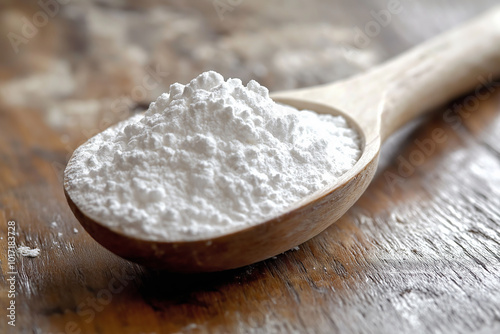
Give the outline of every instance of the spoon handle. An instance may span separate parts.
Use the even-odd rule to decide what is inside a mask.
[[[374,68],[369,71],[341,81],[319,86],[274,93],[272,97],[284,103],[300,106],[301,102],[321,104],[337,109],[355,119],[362,128],[367,142],[383,141],[404,124],[419,115],[438,107],[467,92],[472,90],[472,94],[464,100],[463,105],[453,109],[451,113],[447,111],[444,116],[453,122],[458,117],[467,117],[477,108],[480,101],[489,98],[496,90],[500,90],[500,81],[492,81],[500,75],[500,6],[496,6],[484,14],[461,26],[429,40],[391,60]]]
[[[500,75],[500,6],[496,6],[484,14],[461,26],[429,40],[391,60],[368,71],[344,80],[324,85],[283,92],[273,93],[273,98],[284,103],[300,107],[302,102],[320,104],[332,107],[355,119],[362,128],[367,142],[382,141],[407,122],[419,115],[438,107],[467,92],[472,90],[471,95],[464,100],[463,105],[451,111],[459,115],[444,114],[449,118],[466,117],[476,109],[480,101],[489,98],[496,90],[500,90],[500,81],[492,81]]]
[[[372,92],[379,94],[376,113],[380,116],[380,134],[382,141],[407,122],[422,113],[443,105],[452,99],[470,91],[471,93],[460,105],[456,105],[444,117],[467,117],[477,109],[480,101],[488,99],[495,90],[500,90],[500,81],[493,81],[500,73],[500,5],[462,26],[428,41],[387,63],[353,79],[360,84],[370,82]],[[381,87],[382,91],[377,91],[376,86]]]

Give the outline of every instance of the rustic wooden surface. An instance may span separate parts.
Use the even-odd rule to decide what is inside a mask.
[[[0,101],[0,239],[2,271],[0,333],[414,333],[499,333],[500,326],[500,84],[490,85],[492,94],[468,115],[447,122],[443,115],[454,103],[463,104],[467,100],[459,99],[425,119],[418,120],[398,133],[384,146],[378,174],[366,193],[339,222],[296,250],[248,267],[230,271],[203,275],[182,275],[149,270],[121,259],[105,250],[83,231],[65,202],[60,176],[72,150],[85,139],[86,132],[101,126],[99,116],[81,124],[81,115],[64,113],[65,123],[54,123],[47,103],[60,97],[25,96],[29,102],[14,104],[4,92]],[[496,1],[460,2],[442,0],[411,5],[372,42],[382,50],[377,61],[399,52],[420,41],[477,13]],[[61,37],[57,32],[61,27],[56,19],[17,56],[8,56],[2,50],[0,74],[3,86],[44,66],[39,59],[64,54],[76,55],[90,44],[78,32],[80,19],[76,16]],[[5,316],[7,304],[6,229],[8,220],[15,220],[18,232],[17,243],[42,249],[38,258],[17,257],[16,328],[9,327]],[[383,8],[386,2],[334,1],[347,13],[343,19],[359,26],[370,20],[369,8]],[[246,1],[215,31],[223,36],[250,27],[251,20],[240,25],[238,20],[247,10],[264,21],[266,12],[251,11]],[[79,91],[78,99],[94,99],[97,95],[116,94],[98,73],[85,92]],[[420,160],[414,158],[423,150],[418,144],[431,138],[434,129],[443,129],[446,138]],[[185,74],[175,74],[167,80],[174,81],[184,75],[192,77],[205,67],[197,63]],[[267,12],[284,12],[280,22],[289,15],[284,2],[277,2]],[[63,47],[47,42],[70,36],[73,44]],[[334,5],[317,2],[317,14],[334,9]],[[401,170],[402,159],[414,160],[414,170]],[[264,81],[272,88],[281,88],[270,75]],[[212,3],[208,2],[204,14],[213,16]],[[115,10],[120,15],[133,9],[127,7]],[[212,28],[214,17],[202,23]],[[112,2],[103,1],[103,8],[113,7]],[[27,50],[34,51],[43,49],[32,58]],[[310,79],[291,84],[307,85]],[[315,12],[310,4],[304,12]]]

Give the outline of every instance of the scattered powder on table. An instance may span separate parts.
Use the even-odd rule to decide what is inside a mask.
[[[245,87],[239,79],[225,80],[220,74],[211,71],[203,73],[186,85],[175,83],[151,105],[145,114],[135,116],[97,135],[76,150],[65,171],[66,188],[71,198],[84,214],[119,232],[149,240],[191,240],[212,237],[257,224],[286,212],[293,204],[316,191],[333,183],[354,165],[361,155],[360,140],[356,131],[349,126],[343,117],[317,114],[311,111],[302,111],[275,103],[269,96],[268,89],[251,80]]]
[[[40,250],[39,248],[35,248],[31,249],[30,247],[26,246],[19,246],[18,248],[17,246],[17,251],[21,256],[28,257],[36,257],[40,255]]]

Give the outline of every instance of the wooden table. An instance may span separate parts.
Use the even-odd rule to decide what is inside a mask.
[[[465,103],[463,98],[408,126],[393,137],[384,147],[378,174],[366,193],[343,218],[320,235],[292,251],[251,266],[226,272],[198,275],[182,275],[146,269],[119,258],[96,243],[79,225],[66,203],[61,184],[62,171],[72,151],[94,129],[105,126],[102,112],[88,118],[74,111],[76,100],[90,110],[93,100],[116,96],[135,87],[124,73],[100,67],[99,48],[86,38],[85,18],[76,11],[62,11],[30,41],[18,55],[7,55],[2,51],[0,73],[2,98],[0,105],[0,236],[2,272],[0,333],[400,333],[499,333],[500,328],[500,86],[498,82],[490,85],[491,94],[467,116],[448,121],[444,116],[447,108],[456,108]],[[419,4],[402,3],[408,8],[371,42],[379,49],[375,62],[395,54],[486,8],[496,1],[425,1]],[[252,27],[252,18],[273,26],[274,19],[265,14],[284,12],[277,20],[282,23],[301,6],[297,3],[249,4],[244,2],[220,22],[210,2],[191,12],[183,3],[163,10],[199,20],[220,38]],[[370,19],[369,8],[384,9],[385,2],[358,1],[355,5],[346,1],[319,2],[302,10],[326,22],[330,10],[333,17],[362,26]],[[7,221],[15,221],[17,244],[41,248],[41,255],[35,258],[16,256],[16,327],[7,325],[8,289]],[[78,89],[68,93],[64,90],[73,82],[60,82],[40,96],[28,90],[31,81],[18,81],[46,68],[51,58],[70,57],[72,66],[56,75],[56,79],[69,75]],[[170,46],[176,52],[168,57],[187,57],[193,68],[173,73],[164,84],[198,73],[204,66],[175,39]],[[36,13],[37,9],[11,3],[1,9],[11,21],[2,23],[2,35],[14,26],[19,13]],[[106,14],[115,19],[134,10],[133,5],[116,8],[110,1],[92,6],[94,17]],[[431,147],[422,146],[438,127],[445,132],[446,140]],[[258,74],[270,88],[282,88],[273,79],[272,63],[267,72]],[[88,66],[95,71],[82,79],[78,66]],[[26,101],[13,98],[16,89],[24,89]],[[143,108],[144,101],[136,97],[130,110]],[[252,58],[240,58],[244,72]],[[294,81],[292,85],[310,84],[310,79]],[[244,14],[253,15],[242,23],[237,23]],[[163,89],[163,84],[149,94]],[[188,25],[181,29],[195,29]]]

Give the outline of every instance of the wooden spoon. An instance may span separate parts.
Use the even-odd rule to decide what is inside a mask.
[[[500,74],[500,6],[488,14],[482,16],[466,25],[435,38],[400,56],[368,72],[340,82],[304,89],[277,93],[272,96],[275,101],[299,108],[346,117],[363,137],[363,155],[351,170],[343,175],[335,185],[317,192],[297,203],[287,212],[275,218],[227,235],[193,241],[167,242],[154,242],[145,240],[113,230],[86,216],[73,202],[65,179],[65,193],[72,211],[87,231],[102,245],[122,257],[148,266],[183,272],[195,272],[216,271],[239,267],[263,260],[283,252],[308,240],[324,230],[342,216],[361,196],[373,178],[377,165],[381,143],[394,131],[411,119],[481,85],[487,80]],[[478,101],[487,95],[489,90],[477,88],[470,102]]]

